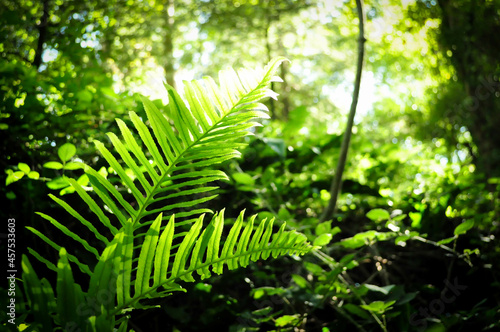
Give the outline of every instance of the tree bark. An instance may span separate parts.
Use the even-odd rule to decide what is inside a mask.
[[[353,123],[356,111],[358,101],[364,57],[364,45],[366,40],[364,36],[364,21],[363,0],[356,0],[357,11],[359,22],[358,53],[356,76],[354,86],[353,96],[345,131],[342,142],[340,155],[333,181],[331,185],[330,192],[331,197],[327,207],[320,218],[320,222],[323,222],[332,217],[336,210],[336,203],[341,190],[342,182],[342,175],[345,167],[352,131]]]
[[[165,58],[165,62],[163,67],[165,72],[165,77],[167,84],[168,84],[175,88],[175,77],[174,58],[173,53],[174,49],[173,44],[173,38],[175,26],[174,13],[175,9],[173,0],[168,0],[165,5],[165,9],[164,13],[165,17],[165,27],[164,25],[165,33],[164,46]]]
[[[39,31],[39,35],[37,43],[37,46],[34,59],[33,64],[37,69],[41,66],[42,62],[42,57],[44,50],[44,44],[47,38],[48,21],[49,15],[49,0],[43,0],[42,5],[43,3],[43,11],[42,16],[40,20],[40,24],[36,26],[37,30]]]
[[[288,121],[289,119],[290,107],[290,102],[289,97],[291,88],[290,87],[287,81],[288,65],[289,64],[285,62],[281,64],[280,70],[281,68],[281,73],[280,77],[282,78],[283,82],[281,87],[282,95],[281,93],[282,108],[283,106],[282,113],[282,117],[284,121]]]
[[[267,1],[266,4],[268,11],[266,11],[266,15],[267,23],[264,31],[264,35],[268,60],[267,61],[271,61],[272,57],[272,51],[270,38],[269,33],[271,25],[271,19],[269,11],[269,4]],[[277,118],[276,109],[274,99],[270,98],[269,101],[269,111],[272,118]],[[275,86],[274,82],[272,82],[270,87],[274,92]]]

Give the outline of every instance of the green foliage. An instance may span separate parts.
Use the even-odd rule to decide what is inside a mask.
[[[464,234],[474,226],[474,221],[469,219],[456,227],[453,234],[458,235]]]
[[[120,160],[99,141],[95,141],[97,148],[117,175],[129,194],[117,189],[109,179],[90,167],[85,165],[85,171],[100,202],[84,190],[78,182],[70,178],[65,178],[85,203],[102,225],[96,225],[66,202],[52,195],[50,197],[91,232],[95,240],[73,230],[44,213],[37,213],[87,251],[93,259],[88,264],[34,228],[28,228],[59,253],[59,260],[56,265],[32,249],[28,250],[40,261],[57,273],[56,293],[45,279],[39,280],[27,258],[23,256],[23,278],[30,308],[34,316],[33,327],[49,328],[55,324],[67,329],[79,327],[83,330],[112,331],[116,323],[125,330],[127,318],[123,315],[132,309],[149,307],[143,300],[163,297],[175,291],[186,291],[179,282],[194,282],[194,272],[202,279],[210,277],[212,272],[222,274],[225,264],[229,270],[248,266],[250,262],[285,255],[303,255],[313,249],[305,236],[294,231],[287,231],[284,222],[276,233],[273,229],[274,219],[264,219],[254,228],[255,214],[245,223],[242,211],[223,241],[224,223],[224,210],[214,214],[209,224],[204,226],[204,216],[211,210],[195,207],[215,197],[212,192],[216,187],[205,185],[210,182],[227,178],[224,173],[207,167],[238,156],[239,139],[249,134],[256,118],[266,117],[266,107],[258,100],[275,95],[267,86],[276,79],[275,73],[283,58],[276,58],[263,70],[243,70],[238,73],[231,69],[220,72],[220,87],[210,78],[185,83],[184,91],[187,105],[173,88],[166,86],[169,97],[169,119],[147,99],[143,99],[149,125],[134,112],[130,112],[130,119],[141,140],[138,140],[122,118],[116,120],[123,136],[121,141],[113,132],[108,135]],[[77,152],[73,144],[65,144],[59,148],[58,153],[63,169]],[[88,288],[75,283],[71,265],[76,267],[89,278]],[[97,300],[99,306],[90,308],[87,304]],[[124,170],[124,165],[132,171],[132,176]],[[28,171],[22,164],[20,169]]]
[[[26,174],[29,179],[36,180],[47,181],[46,186],[52,190],[60,190],[58,194],[62,195],[75,192],[75,190],[70,183],[66,175],[58,176],[52,179],[44,177],[40,178],[40,174],[35,171],[31,171],[29,166],[24,163],[19,163],[17,167],[21,170],[16,172],[10,169],[6,170],[7,175],[6,182],[7,186],[22,179]],[[84,165],[80,162],[74,161],[69,161],[76,155],[76,146],[70,143],[66,143],[59,147],[57,153],[60,161],[50,161],[43,164],[43,168],[54,170],[71,171],[83,169]],[[77,180],[78,184],[82,186],[87,186],[89,181],[87,175],[83,173]]]
[[[18,181],[24,177],[26,175],[28,178],[36,180],[39,179],[39,173],[35,171],[31,171],[30,166],[24,163],[18,163],[17,167],[20,171],[14,171],[10,169],[6,170],[7,177],[6,180],[6,186],[7,186],[14,182]]]
[[[390,215],[389,214],[386,210],[382,209],[372,209],[365,215],[371,220],[377,222],[390,219]]]
[[[498,1],[440,0],[366,2],[366,57],[357,117],[337,213],[330,222],[317,223],[328,200],[351,94],[357,33],[355,2],[295,0],[279,1],[59,1],[0,0],[0,132],[2,136],[3,194],[8,200],[3,218],[17,218],[18,258],[29,242],[32,266],[21,262],[29,272],[23,282],[33,290],[25,295],[16,291],[17,322],[41,321],[51,331],[69,320],[57,317],[62,304],[79,300],[81,292],[56,278],[79,283],[85,300],[80,309],[97,330],[127,330],[127,324],[143,331],[266,330],[346,331],[495,330],[500,322],[499,248],[500,182],[498,175],[498,37]],[[229,65],[251,67],[280,53],[294,61],[282,64],[277,72],[284,82],[269,82],[281,98],[265,102],[270,111],[261,128],[248,128],[256,139],[245,137],[233,142],[250,143],[236,148],[243,158],[199,167],[188,161],[177,164],[167,178],[169,163],[139,94],[147,96],[168,122],[181,148],[186,147],[175,124],[183,121],[166,105],[170,97],[161,81],[181,87],[181,80],[213,75]],[[242,236],[253,219],[253,233],[247,238],[250,245],[261,220],[269,227],[273,219],[275,235],[285,223],[305,235],[310,243],[324,247],[312,255],[284,257],[278,261],[262,261],[218,275],[214,270],[224,266],[244,266],[251,255],[209,265],[208,257],[222,257],[229,232]],[[151,290],[152,294],[172,294],[166,299],[139,299],[133,307],[155,306],[154,310],[134,310],[115,315],[118,274],[122,274],[120,298],[136,299],[136,288]],[[455,278],[468,288],[440,311],[441,295],[454,296],[447,285]],[[175,275],[200,281],[193,283],[173,278],[174,255],[183,243],[185,251]],[[164,161],[159,163],[139,131],[145,126]],[[155,274],[155,267],[170,243],[170,259],[165,274]],[[88,296],[90,275],[99,272],[101,279],[91,283],[101,297]],[[198,242],[183,241],[195,224],[197,228]],[[129,132],[139,148],[132,150],[122,129]],[[197,119],[188,96],[184,93],[186,108]],[[219,252],[207,250],[220,236]],[[115,158],[121,169],[109,165],[109,155]],[[140,228],[124,229],[129,219]],[[222,214],[225,219],[222,233],[217,232]],[[96,154],[95,139],[105,145]],[[116,249],[133,262],[118,259]],[[135,111],[138,126],[126,112]],[[31,241],[34,232],[44,241]],[[193,162],[212,162],[215,156]],[[169,281],[155,289],[157,280]],[[214,179],[205,184],[203,173]],[[167,292],[169,282],[178,291]],[[190,259],[198,252],[201,262]],[[139,149],[146,160],[138,160]],[[189,127],[188,141],[194,138]]]

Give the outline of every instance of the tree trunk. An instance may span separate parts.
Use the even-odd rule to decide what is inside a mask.
[[[500,34],[493,31],[500,31],[499,19],[492,14],[500,10],[499,2],[488,2],[483,0],[475,1],[439,0],[438,4],[441,10],[442,19],[439,41],[444,48],[452,52],[451,61],[457,73],[458,81],[463,84],[465,97],[460,106],[453,110],[451,116],[455,118],[454,122],[468,129],[477,148],[474,156],[477,170],[488,177],[500,177],[500,144],[500,115],[500,100],[497,96],[500,92],[498,61],[498,55],[500,51]]]
[[[264,35],[266,46],[267,55],[268,59],[267,62],[271,61],[272,57],[272,52],[271,43],[269,35],[269,31],[271,26],[271,20],[269,11],[266,11],[267,23],[266,27],[265,28]],[[272,119],[276,118],[276,110],[275,103],[274,99],[270,98],[268,102],[269,102],[270,107],[269,108],[270,115]],[[272,82],[270,87],[274,92],[275,86],[274,82]],[[268,2],[266,2],[267,7],[268,6]]]
[[[320,222],[323,222],[332,217],[336,210],[336,203],[341,190],[342,180],[342,176],[346,163],[352,130],[359,94],[364,56],[364,44],[366,40],[364,36],[364,19],[363,4],[362,0],[356,0],[357,10],[359,22],[358,53],[356,76],[354,86],[353,96],[347,123],[342,142],[340,155],[333,181],[331,185],[330,192],[331,197],[327,207],[320,218]]]
[[[43,0],[43,11],[42,16],[40,20],[40,24],[36,26],[37,30],[39,31],[39,35],[37,43],[37,47],[35,52],[35,56],[33,61],[33,65],[38,69],[42,63],[42,57],[44,50],[44,44],[47,38],[47,34],[49,13],[49,0]]]
[[[288,65],[290,65],[286,62],[283,62],[281,66],[281,75],[280,75],[283,81],[281,85],[281,89],[282,93],[281,96],[281,100],[283,107],[282,112],[282,116],[284,121],[288,121],[289,117],[290,107],[290,99],[289,101],[290,90],[291,90],[286,78],[288,71]]]
[[[175,74],[174,61],[173,50],[174,52],[173,44],[173,40],[175,28],[175,24],[174,13],[175,13],[174,0],[168,0],[164,8],[164,15],[165,23],[164,27],[165,35],[164,42],[165,62],[163,67],[165,72],[165,76],[166,82],[170,85],[175,88]]]

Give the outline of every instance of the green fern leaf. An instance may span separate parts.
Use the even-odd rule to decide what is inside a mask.
[[[63,320],[59,323],[66,328],[77,326],[81,327],[86,325],[85,317],[75,310],[81,303],[84,303],[84,295],[79,284],[74,283],[73,276],[66,251],[63,247],[60,251],[60,258],[57,267],[58,268],[57,275],[57,308],[59,317]]]
[[[178,285],[174,283],[178,279],[189,282],[195,281],[193,276],[195,272],[203,279],[211,276],[210,270],[218,274],[222,274],[224,265],[227,265],[230,270],[247,266],[252,261],[269,258],[271,254],[275,257],[287,254],[293,254],[302,255],[312,250],[312,246],[308,243],[306,237],[293,231],[285,231],[285,224],[282,225],[271,242],[274,220],[263,220],[254,231],[254,215],[243,229],[244,212],[241,213],[230,230],[222,251],[219,246],[223,232],[224,218],[224,210],[214,215],[210,223],[203,230],[203,214],[185,236],[174,258],[172,267],[169,269],[171,261],[170,253],[173,237],[175,224],[172,218],[160,236],[159,232],[161,213],[157,218],[148,231],[145,242],[140,253],[139,264],[146,272],[137,273],[135,281],[135,293],[126,306],[122,301],[117,307],[124,307],[131,306],[147,294],[151,295],[156,293],[159,285],[168,291],[178,290]],[[151,266],[154,259],[154,276],[151,276]]]
[[[52,288],[48,282],[40,281],[29,261],[27,257],[23,255],[21,263],[23,273],[22,277],[24,282],[24,286],[28,302],[33,312],[36,321],[35,325],[39,324],[48,330],[52,330],[53,325],[50,316],[55,310],[54,306],[55,302],[54,294]]]
[[[166,86],[169,97],[169,114],[173,124],[147,99],[142,99],[151,130],[135,112],[128,113],[140,140],[135,137],[132,130],[122,120],[117,119],[123,140],[112,134],[108,135],[117,155],[117,157],[100,142],[96,141],[96,147],[113,169],[135,201],[134,207],[129,203],[129,199],[108,180],[90,167],[85,168],[94,191],[114,217],[118,224],[112,221],[99,205],[76,181],[69,179],[71,185],[101,223],[111,230],[111,235],[115,236],[120,228],[130,222],[135,230],[142,227],[148,227],[152,221],[149,216],[168,211],[170,215],[177,213],[177,223],[192,223],[196,221],[196,213],[190,213],[185,210],[213,199],[217,195],[207,195],[217,187],[204,185],[215,180],[223,180],[228,178],[221,172],[212,172],[209,177],[202,168],[209,165],[217,164],[240,155],[237,150],[242,144],[236,141],[243,136],[250,134],[250,129],[257,124],[254,119],[268,117],[266,107],[257,101],[263,98],[277,96],[267,87],[271,82],[280,80],[273,75],[284,58],[276,58],[263,70],[245,70],[239,74],[231,69],[220,72],[220,88],[210,77],[199,81],[185,82],[184,92],[187,104],[171,86]],[[61,206],[91,229],[96,236],[106,245],[110,241],[90,226],[92,224],[79,215],[72,207],[60,200],[54,199]],[[136,181],[132,180],[124,169],[130,169],[136,177]],[[168,220],[171,216],[163,214],[164,220]],[[69,236],[82,244],[75,235]]]
[[[90,194],[73,179],[67,180],[95,217],[85,218],[67,203],[54,196],[50,197],[93,234],[92,241],[79,235],[48,215],[38,214],[75,242],[97,258],[97,264],[92,269],[35,229],[29,229],[61,254],[57,267],[34,251],[30,250],[36,258],[59,273],[58,292],[67,292],[69,302],[82,301],[82,296],[93,297],[103,292],[115,299],[101,304],[99,311],[86,318],[86,324],[96,329],[114,325],[114,315],[135,308],[146,308],[140,301],[145,298],[162,297],[174,291],[182,291],[179,281],[187,282],[210,277],[212,273],[222,274],[225,265],[230,270],[246,266],[255,261],[288,254],[302,255],[313,249],[304,236],[293,231],[286,231],[284,223],[276,233],[273,229],[274,219],[264,220],[254,229],[255,215],[244,224],[244,212],[240,214],[223,243],[224,223],[224,211],[215,213],[206,227],[203,222],[206,214],[213,212],[202,205],[214,198],[217,187],[208,183],[228,179],[225,173],[207,167],[240,156],[241,138],[252,134],[250,129],[260,125],[255,119],[268,118],[266,106],[260,103],[262,98],[278,96],[267,87],[280,79],[274,76],[283,58],[278,58],[271,61],[264,70],[221,71],[219,75],[220,87],[210,78],[184,83],[184,100],[172,87],[165,85],[169,99],[167,116],[146,98],[142,98],[146,119],[133,112],[129,113],[131,126],[120,119],[116,120],[122,137],[108,133],[112,149],[107,148],[102,142],[95,141],[96,148],[116,174],[115,179],[109,179],[90,167],[84,167],[95,195]],[[78,287],[69,287],[73,283],[69,261],[75,264],[91,278],[86,296]],[[31,276],[31,284],[40,287],[36,280]],[[123,185],[124,190],[118,188],[116,179]],[[58,298],[59,311],[65,311]],[[103,227],[109,230],[109,234],[102,234]],[[105,248],[100,255],[98,250],[101,246]]]

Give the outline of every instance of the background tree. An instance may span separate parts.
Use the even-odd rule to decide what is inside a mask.
[[[497,143],[500,139],[498,131],[499,119],[495,112],[499,107],[499,63],[497,58],[500,42],[500,35],[491,32],[500,29],[500,21],[499,17],[500,5],[499,1],[482,1],[478,2],[453,0],[447,0],[434,2],[430,1],[418,1],[409,11],[410,15],[420,24],[424,24],[433,18],[438,18],[440,22],[436,38],[440,47],[439,51],[446,55],[455,70],[452,80],[447,80],[442,83],[441,92],[432,106],[431,119],[439,119],[436,130],[443,129],[454,143],[459,143],[464,127],[472,136],[472,145],[468,146],[471,155],[479,171],[485,174],[487,178],[500,176],[498,165],[500,153]]]

